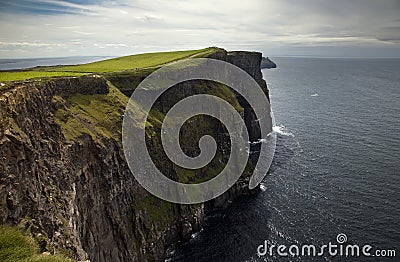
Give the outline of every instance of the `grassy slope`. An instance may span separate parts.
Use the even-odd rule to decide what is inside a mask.
[[[215,51],[215,48],[204,48],[206,49],[183,51],[141,54],[112,59],[81,65],[65,67],[47,67],[46,70],[53,68],[57,70],[69,70],[93,72],[104,70],[109,70],[103,74],[109,80],[110,92],[104,95],[100,94],[90,95],[76,94],[65,100],[60,97],[56,96],[52,99],[58,109],[54,114],[56,122],[60,125],[65,136],[68,141],[75,141],[84,134],[89,134],[93,140],[100,144],[103,138],[110,139],[119,140],[121,135],[122,115],[128,102],[129,98],[120,92],[126,84],[131,88],[139,84],[131,79],[127,82],[122,83],[118,83],[122,75],[134,76],[141,75],[146,76],[156,69],[160,65],[177,60],[192,56],[205,56]],[[150,114],[146,125],[159,124],[161,123],[157,116]],[[117,70],[126,70],[121,72]],[[141,67],[141,69],[135,69]]]
[[[21,261],[30,262],[37,262],[41,261],[46,262],[66,262],[71,260],[62,256],[56,255],[49,255],[39,254],[38,251],[39,249],[34,239],[30,237],[23,234],[20,230],[15,227],[4,225],[0,225],[0,261],[5,262],[12,262]]]
[[[74,141],[84,134],[89,134],[93,140],[101,144],[101,138],[120,140],[122,121],[122,114],[129,98],[124,95],[109,82],[110,88],[110,92],[106,94],[83,95],[78,93],[72,96],[66,101],[60,97],[56,96],[53,98],[53,102],[58,103],[59,109],[55,113],[55,121],[61,126],[63,133],[68,141]]]
[[[0,82],[17,81],[18,81],[35,78],[59,77],[72,76],[79,76],[86,75],[83,73],[61,72],[53,72],[33,71],[14,71],[10,72],[0,72]]]
[[[206,51],[209,49],[202,49],[200,50],[195,50],[181,51],[169,52],[149,53],[120,57],[112,59],[96,62],[74,66],[69,66],[58,68],[57,67],[56,71],[72,72],[77,72],[102,73],[120,71],[136,69],[140,69],[162,65],[173,61],[189,57]]]
[[[190,57],[194,55],[200,55],[212,52],[213,48],[204,48],[206,49],[170,52],[148,53],[128,56],[105,60],[97,62],[79,65],[56,67],[58,66],[34,68],[29,70],[15,71],[0,71],[0,82],[17,81],[35,78],[64,76],[78,76],[90,73],[106,73],[120,71],[140,69],[159,66],[176,60]]]

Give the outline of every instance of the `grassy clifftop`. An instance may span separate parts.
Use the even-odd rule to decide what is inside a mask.
[[[71,76],[79,76],[94,73],[98,74],[114,72],[131,71],[148,68],[153,68],[178,60],[195,56],[202,56],[214,52],[215,48],[205,48],[205,49],[181,51],[149,53],[126,56],[86,64],[67,66],[58,66],[40,67],[24,70],[0,71],[0,82],[18,81],[36,78],[62,77]]]
[[[151,67],[155,67],[178,60],[205,53],[211,52],[213,48],[204,48],[206,49],[194,50],[181,51],[169,52],[165,52],[149,53],[126,56],[85,64],[73,66],[69,66],[53,69],[56,71],[70,72],[91,73],[103,73],[129,70],[142,69]]]
[[[48,252],[40,254],[38,244],[36,240],[24,233],[18,228],[5,225],[0,225],[0,260],[4,262],[14,262],[18,261],[33,262],[72,262],[73,260],[60,255],[52,255]]]

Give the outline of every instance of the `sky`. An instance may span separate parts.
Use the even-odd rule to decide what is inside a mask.
[[[22,58],[84,56],[116,56],[157,51],[196,49],[211,46],[216,46],[231,50],[261,51],[266,56],[381,57],[400,57],[400,0],[217,0],[117,0],[113,1],[105,0],[0,0],[0,58]]]

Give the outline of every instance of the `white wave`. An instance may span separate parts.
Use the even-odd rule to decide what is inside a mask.
[[[289,136],[294,137],[294,134],[286,130],[285,126],[281,125],[277,125],[279,126],[273,126],[273,132],[274,132],[281,135],[285,136]]]
[[[261,143],[265,143],[268,141],[265,139],[258,139],[258,140],[253,142],[249,141],[248,143],[252,145],[258,144]],[[268,136],[270,135],[269,133]]]
[[[279,134],[285,136],[289,136],[294,137],[294,134],[286,130],[285,126],[281,125],[277,125],[279,126],[273,126],[272,128],[272,132],[271,132],[267,134],[267,138],[263,138],[259,139],[258,140],[253,142],[249,141],[247,141],[248,144],[253,145],[261,143],[267,143],[271,141],[268,141],[271,134]],[[253,153],[251,152],[250,152],[248,147],[245,147],[247,153]]]
[[[267,188],[265,184],[261,183],[260,184],[260,188],[264,193],[267,189]]]
[[[312,93],[311,97],[316,97],[320,95],[317,93],[313,94]]]
[[[191,235],[191,239],[193,239],[199,236],[199,235],[203,230],[202,228],[200,231],[196,232]]]

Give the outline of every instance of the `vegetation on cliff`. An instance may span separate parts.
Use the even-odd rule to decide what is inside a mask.
[[[206,49],[182,51],[166,52],[149,53],[133,55],[115,58],[102,61],[79,65],[62,67],[58,68],[51,69],[51,70],[67,72],[95,73],[101,73],[140,69],[152,67],[157,67],[167,63],[197,55],[210,52],[213,49],[209,48],[204,48]]]
[[[77,93],[66,99],[59,96],[54,96],[53,101],[56,105],[58,109],[54,114],[56,123],[60,125],[67,141],[75,141],[84,134],[89,134],[93,140],[101,144],[102,139],[110,139],[119,140],[120,138],[122,122],[122,115],[128,101],[128,97],[124,95],[110,83],[109,94],[98,94],[88,95]]]
[[[70,76],[70,77],[86,75],[85,73],[68,72],[64,72],[60,71],[61,72],[45,71],[36,71],[30,70],[32,71],[6,71],[0,72],[0,82],[19,81],[36,78],[44,78],[61,77],[65,77]]]
[[[21,230],[16,227],[12,227],[7,225],[0,225],[0,261],[5,262],[47,262],[72,262],[72,260],[61,255],[53,255],[47,252],[40,254],[39,251],[39,247],[37,241],[27,234],[24,234]]]

